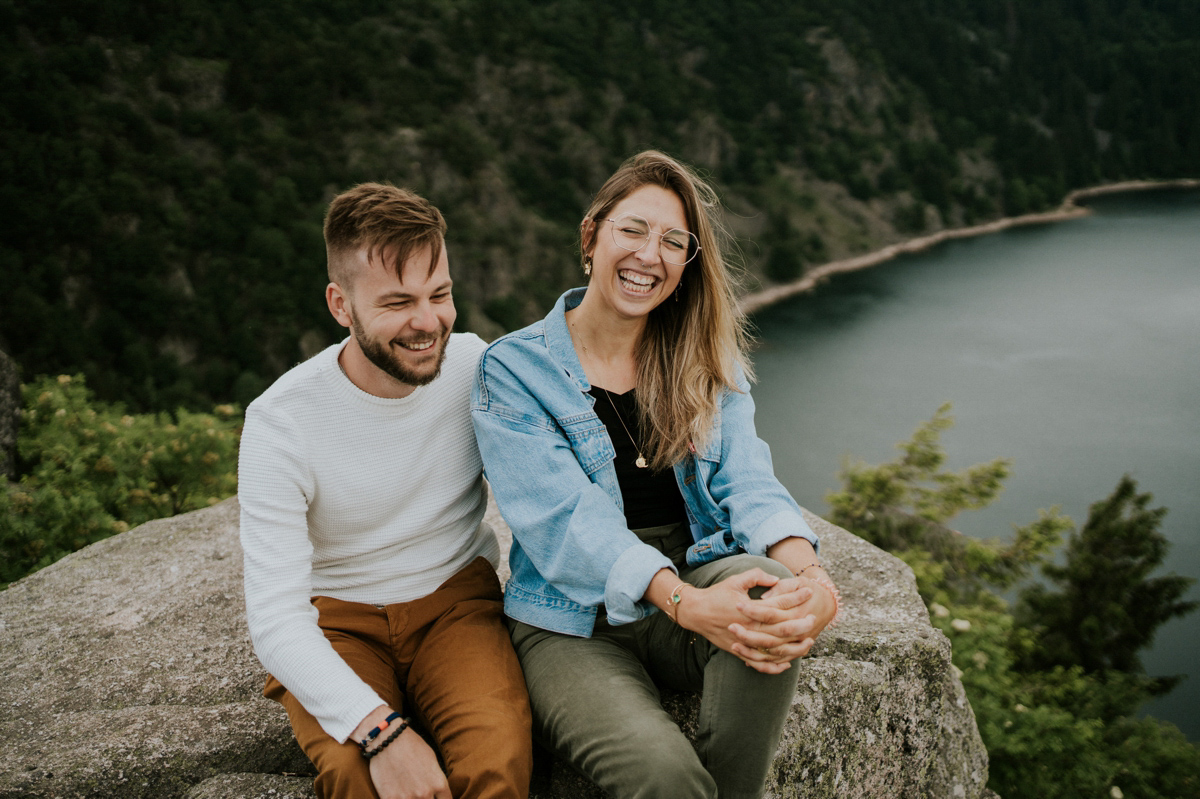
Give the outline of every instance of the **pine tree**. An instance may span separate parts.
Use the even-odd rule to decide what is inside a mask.
[[[1194,579],[1174,575],[1150,577],[1164,560],[1169,543],[1159,529],[1167,508],[1150,508],[1151,493],[1138,493],[1137,483],[1126,474],[1109,497],[1092,505],[1083,530],[1069,534],[1063,565],[1044,564],[1042,572],[1053,587],[1036,586],[1023,590],[1016,613],[1018,622],[1033,632],[1037,643],[1026,658],[1026,667],[1046,669],[1056,666],[1080,666],[1088,673],[1121,672],[1132,675],[1144,674],[1138,652],[1151,643],[1158,628],[1169,619],[1192,612],[1200,603],[1181,600]],[[1152,693],[1165,693],[1178,682],[1178,677],[1150,679],[1144,685]]]
[[[984,508],[999,494],[1010,471],[1010,461],[1002,458],[974,465],[957,473],[944,470],[946,455],[940,443],[940,433],[954,425],[950,403],[944,403],[929,421],[920,424],[910,440],[897,444],[902,454],[892,461],[877,465],[847,463],[839,474],[844,489],[825,495],[831,507],[828,520],[905,559],[917,574],[919,588],[925,601],[972,601],[989,587],[1007,589],[1026,577],[1060,541],[1062,534],[1074,525],[1069,518],[1060,515],[1057,508],[1041,512],[1038,519],[1015,530],[1010,540],[973,538],[947,526],[960,512]]]

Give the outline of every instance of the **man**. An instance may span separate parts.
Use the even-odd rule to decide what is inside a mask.
[[[531,769],[529,708],[523,678],[502,622],[502,599],[494,568],[500,554],[494,534],[482,520],[487,496],[469,414],[470,388],[483,343],[476,335],[450,333],[455,319],[441,213],[424,199],[390,185],[363,184],[334,198],[324,222],[329,274],[326,298],[330,312],[352,335],[287,373],[248,407],[238,467],[247,618],[256,653],[271,675],[263,693],[285,705],[298,741],[317,768],[316,789],[319,797],[525,797]],[[408,723],[410,716],[428,733],[437,752]]]

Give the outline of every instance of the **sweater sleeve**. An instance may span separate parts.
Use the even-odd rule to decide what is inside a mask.
[[[318,611],[311,603],[313,548],[308,534],[307,509],[315,485],[300,433],[286,416],[272,409],[252,406],[248,410],[239,454],[239,499],[241,507],[240,533],[244,557],[244,584],[248,627],[256,654],[266,669],[288,689],[335,740],[343,743],[369,712],[385,702],[337,654],[318,626]]]

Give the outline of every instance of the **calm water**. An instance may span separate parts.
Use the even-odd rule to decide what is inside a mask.
[[[1169,512],[1162,530],[1172,543],[1165,571],[1200,578],[1200,193],[1162,193],[1101,200],[1088,218],[950,243],[934,251],[835,279],[815,292],[758,313],[757,398],[759,433],[771,444],[778,475],[800,503],[821,514],[829,509],[823,495],[837,486],[836,473],[846,457],[875,464],[895,457],[895,446],[946,401],[953,401],[956,426],[941,436],[953,470],[1003,455],[1015,463],[1005,491],[990,508],[956,517],[953,526],[974,537],[1004,536],[1036,518],[1038,509],[1058,505],[1080,525],[1090,504],[1107,496],[1126,471]],[[1172,694],[1147,706],[1148,712],[1182,727],[1192,741],[1200,741],[1200,613],[1164,624],[1143,661],[1149,673],[1190,675]],[[1187,598],[1200,599],[1195,585]]]

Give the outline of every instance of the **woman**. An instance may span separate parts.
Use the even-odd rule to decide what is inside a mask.
[[[487,474],[501,512],[514,532],[505,609],[530,692],[536,732],[541,740],[615,797],[760,797],[798,679],[790,661],[805,655],[839,609],[836,589],[816,560],[817,541],[797,506],[773,475],[768,448],[756,435],[747,379],[746,338],[714,227],[715,193],[685,166],[658,152],[644,152],[627,161],[602,187],[581,225],[581,248],[588,287],[566,292],[545,320],[493,342],[481,361],[471,409]],[[697,752],[660,706],[657,686],[702,691]]]

